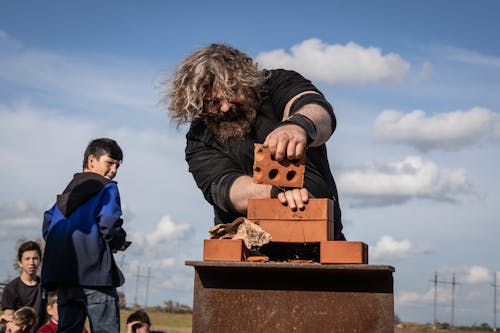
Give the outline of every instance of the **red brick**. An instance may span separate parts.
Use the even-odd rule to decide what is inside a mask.
[[[210,239],[208,240],[204,240],[203,260],[208,261],[244,261],[247,254],[247,250],[243,243],[241,239],[234,240],[228,239]]]
[[[324,198],[311,198],[305,206],[304,210],[293,210],[289,207],[284,205],[277,199],[252,199],[254,198],[248,200],[247,217],[248,219],[253,221],[260,220],[281,220],[294,221],[317,220],[326,220],[333,223],[333,200]]]
[[[255,223],[259,225],[267,232],[271,234],[272,242],[291,243],[318,243],[322,241],[333,240],[334,238],[334,223],[326,220],[305,220],[301,221],[297,220],[292,221],[282,220],[256,220]]]
[[[291,161],[286,159],[278,162],[272,157],[268,148],[264,147],[260,144],[254,144],[254,154],[253,177],[254,182],[260,184],[266,184],[289,187],[301,188],[303,185],[305,166],[305,153],[300,160],[295,160]]]
[[[320,243],[320,263],[325,264],[368,264],[368,246],[364,242],[350,241],[324,241]]]

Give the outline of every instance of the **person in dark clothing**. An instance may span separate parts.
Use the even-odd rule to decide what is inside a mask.
[[[124,283],[124,277],[115,262],[113,254],[125,244],[126,233],[122,226],[123,222],[119,192],[114,178],[123,158],[122,150],[114,140],[106,138],[91,140],[84,154],[83,172],[75,175],[62,194],[57,196],[56,202],[44,215],[42,233],[46,243],[41,279],[42,286],[49,291],[57,289],[59,318],[58,325],[58,332],[68,332],[81,333],[87,316],[88,317],[91,331],[116,333],[120,331],[118,297],[116,288]]]
[[[5,315],[13,315],[16,310],[26,306],[34,309],[38,318],[43,322],[45,318],[45,304],[42,295],[40,280],[37,274],[42,258],[42,253],[39,243],[32,241],[27,241],[19,246],[17,257],[19,266],[21,270],[20,276],[9,282],[3,290],[1,307]],[[37,326],[32,324],[30,332],[36,332]]]
[[[178,124],[191,123],[187,134],[186,159],[189,169],[207,201],[214,207],[215,224],[228,223],[241,216],[245,216],[249,198],[277,198],[292,209],[302,209],[311,197],[330,198],[334,201],[335,240],[345,240],[342,230],[341,214],[335,182],[330,169],[325,143],[336,128],[336,120],[332,106],[312,83],[296,72],[282,69],[270,70],[259,70],[256,63],[244,53],[232,47],[221,44],[212,44],[189,55],[178,67],[171,82],[171,89],[164,95],[164,101],[168,102],[171,119]],[[307,149],[307,158],[303,188],[289,189],[254,183],[252,177],[254,143],[262,143],[268,147],[276,160],[281,161],[286,158],[290,160],[300,159]]]

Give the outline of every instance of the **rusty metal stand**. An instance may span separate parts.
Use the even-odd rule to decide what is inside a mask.
[[[186,261],[186,265],[193,266],[195,270],[193,313],[193,332],[242,333],[253,332],[301,332],[316,333],[327,332],[394,333],[393,267],[380,265],[326,265],[316,264],[228,262]]]

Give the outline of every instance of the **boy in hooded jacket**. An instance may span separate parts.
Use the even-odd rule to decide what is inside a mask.
[[[115,333],[119,331],[119,302],[116,288],[124,283],[124,277],[115,262],[113,254],[125,244],[126,233],[122,226],[123,222],[119,191],[114,178],[123,158],[122,150],[114,140],[106,138],[100,138],[90,141],[84,154],[83,171],[75,175],[62,194],[57,196],[56,202],[44,215],[42,231],[46,244],[41,277],[42,286],[47,290],[57,290],[59,319],[58,332],[68,332],[81,333],[87,316],[91,331]]]

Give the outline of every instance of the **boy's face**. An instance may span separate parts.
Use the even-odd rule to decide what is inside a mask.
[[[40,264],[40,257],[37,251],[33,250],[29,251],[27,251],[23,252],[21,259],[18,263],[19,266],[22,270],[22,272],[28,275],[36,275],[38,268]]]
[[[56,322],[58,322],[58,309],[57,302],[52,305],[47,305],[47,313],[52,317],[50,318]]]
[[[107,154],[102,154],[98,160],[94,155],[90,155],[88,158],[86,171],[96,173],[102,176],[111,180],[115,177],[121,162],[112,158]]]

